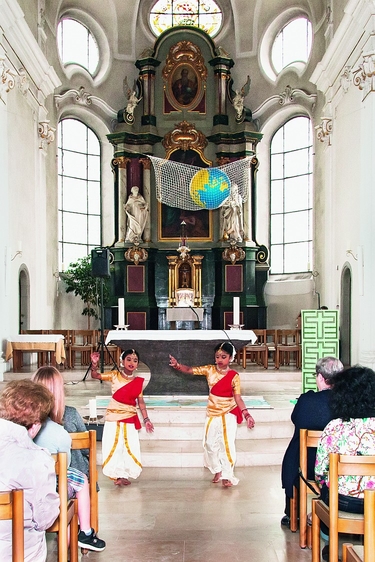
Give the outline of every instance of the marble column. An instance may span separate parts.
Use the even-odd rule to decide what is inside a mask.
[[[141,158],[140,162],[143,166],[143,196],[148,206],[149,212],[145,227],[142,235],[143,241],[147,243],[151,241],[151,222],[150,218],[151,214],[151,162],[149,158]]]
[[[113,165],[118,167],[118,210],[117,208],[118,215],[117,219],[118,225],[118,240],[116,244],[117,245],[123,244],[125,238],[126,220],[124,208],[124,204],[127,198],[127,165],[130,161],[130,159],[122,156],[113,160]]]

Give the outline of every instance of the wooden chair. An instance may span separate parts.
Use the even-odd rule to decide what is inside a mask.
[[[50,533],[57,533],[58,541],[58,562],[68,562],[68,545],[70,536],[70,562],[78,562],[78,503],[77,499],[68,499],[67,464],[67,453],[60,453],[52,455],[55,460],[55,468],[58,479],[58,491],[60,499],[60,514],[51,527],[46,531]],[[67,532],[70,528],[70,533]]]
[[[364,535],[364,516],[360,514],[355,514],[338,510],[338,477],[342,475],[359,476],[367,476],[374,477],[375,473],[375,456],[352,456],[340,455],[336,453],[331,453],[329,465],[329,508],[321,499],[314,499],[312,502],[312,562],[320,562],[320,524],[322,520],[329,528],[329,560],[332,562],[337,562],[339,553],[339,533],[346,533]]]
[[[343,562],[375,562],[375,535],[374,531],[375,527],[375,490],[366,489],[364,492],[364,546],[356,546],[346,543],[343,544],[342,558]]]
[[[321,493],[318,484],[313,480],[308,480],[308,448],[317,448],[322,431],[302,429],[300,431],[300,468],[303,478],[300,478],[299,485],[299,514],[300,520],[299,524],[300,546],[302,548],[311,547],[311,538],[310,533],[308,533],[309,528],[307,524],[307,513],[311,511],[311,500],[313,496],[313,493],[306,483],[306,481],[316,490],[317,496]]]
[[[119,367],[120,361],[120,356],[122,352],[122,349],[117,346],[113,344],[107,344],[106,348],[108,349],[104,348],[104,364],[107,365],[113,365],[113,359],[116,363],[117,367]],[[105,342],[109,330],[104,330],[103,334],[104,342]]]
[[[293,354],[295,358],[296,369],[301,369],[301,355],[300,334],[300,330],[293,329],[291,330],[277,330],[275,362],[275,369],[279,369],[280,365],[289,365]]]
[[[291,532],[296,532],[298,529],[298,492],[297,488],[293,485],[293,496],[290,500],[290,524],[289,529],[290,527]]]
[[[266,329],[266,344],[268,348],[268,362],[269,364],[271,357],[275,365],[276,353],[277,329]]]
[[[241,351],[242,361],[242,365],[245,370],[247,361],[248,358],[252,362],[259,365],[263,365],[266,370],[268,367],[268,348],[266,344],[266,330],[262,329],[256,329],[252,331],[257,337],[257,341],[253,344],[249,344],[243,347]]]
[[[98,533],[98,495],[97,486],[98,476],[97,469],[96,436],[96,430],[90,430],[85,432],[78,432],[69,434],[71,438],[72,442],[71,448],[75,450],[80,449],[89,449],[89,479],[90,501],[90,517],[91,527]]]
[[[0,492],[0,520],[12,520],[12,562],[24,562],[24,508],[23,489],[18,490],[4,491]]]
[[[80,361],[81,365],[89,365],[91,360],[90,357],[91,353],[95,350],[97,343],[97,334],[96,330],[72,330],[71,333],[71,342],[69,348],[69,363],[72,369],[76,368],[75,367],[76,359],[76,355],[80,353]]]

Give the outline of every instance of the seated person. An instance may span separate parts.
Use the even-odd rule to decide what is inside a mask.
[[[62,417],[64,413],[59,397],[59,393],[64,392],[62,375],[57,369],[51,366],[45,366],[39,368],[33,376],[32,380],[46,387],[52,392],[55,397],[54,405],[46,421],[35,439],[35,443],[47,449],[52,453],[64,452],[68,453],[68,491],[69,497],[76,497],[78,501],[78,516],[80,528],[78,539],[78,545],[82,548],[97,551],[103,551],[107,544],[97,536],[90,524],[90,496],[87,476],[80,471],[70,466],[71,458],[71,439],[68,433],[62,425]],[[55,381],[60,379],[60,384],[56,384]]]
[[[56,488],[55,463],[48,452],[40,448],[32,441],[47,417],[53,405],[53,396],[47,389],[28,380],[17,380],[7,384],[0,397],[0,490],[24,489],[24,562],[45,562],[47,554],[45,532],[54,522],[58,516],[60,503]],[[0,521],[0,561],[12,562],[12,521]]]
[[[316,480],[321,488],[321,498],[328,506],[329,500],[329,453],[336,453],[353,456],[375,455],[375,372],[369,368],[358,366],[354,366],[337,375],[331,393],[331,405],[332,419],[324,429],[317,448],[315,471]],[[364,491],[367,487],[374,489],[375,474],[370,476],[339,476],[338,481],[338,510],[354,513],[364,513]],[[321,522],[321,535],[328,544],[328,528]],[[325,544],[322,553],[323,560],[329,560],[329,545]]]
[[[322,430],[333,417],[330,408],[330,398],[331,394],[330,389],[334,378],[337,373],[343,370],[343,366],[340,360],[333,357],[324,357],[317,362],[316,367],[316,381],[319,393],[310,390],[299,397],[291,415],[291,419],[295,427],[293,436],[286,450],[282,463],[282,470],[281,474],[282,486],[285,490],[286,499],[285,508],[285,514],[281,521],[283,525],[290,526],[290,500],[293,496],[293,485],[299,489],[299,459],[300,449],[299,445],[300,433],[300,429]],[[314,469],[316,452],[313,448],[308,450],[308,479],[314,479]]]

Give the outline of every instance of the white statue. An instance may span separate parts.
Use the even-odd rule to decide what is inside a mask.
[[[125,237],[126,242],[138,243],[142,241],[142,235],[148,218],[149,210],[148,206],[143,196],[139,192],[139,186],[133,186],[127,201],[124,205],[124,209],[127,217],[127,225]]]
[[[250,110],[244,108],[244,100],[250,91],[250,87],[251,81],[248,75],[246,82],[240,90],[233,90],[230,84],[229,91],[229,97],[232,104],[235,110],[236,114],[236,121],[238,122],[242,121],[245,116],[244,113],[248,113],[251,118],[251,114]]]
[[[234,108],[236,112],[236,116],[237,120],[240,120],[242,116],[243,112],[244,104],[244,95],[241,94],[239,90],[235,90],[235,94],[232,101],[233,105]]]
[[[127,81],[127,77],[124,78],[123,85],[123,89],[127,99],[127,104],[124,111],[124,121],[131,123],[134,121],[134,111],[137,105],[141,99],[141,97],[137,98],[137,83],[135,79],[134,82],[133,89],[130,88]]]
[[[134,118],[134,111],[139,101],[139,100],[136,95],[136,93],[134,90],[129,93],[128,100],[128,102],[126,106],[126,113]]]
[[[226,201],[223,204],[221,213],[222,219],[222,238],[227,239],[229,238],[238,242],[242,242],[244,234],[243,221],[243,203],[242,198],[239,192],[237,184],[232,184],[230,194]]]

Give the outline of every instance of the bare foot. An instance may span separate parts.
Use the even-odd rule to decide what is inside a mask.
[[[124,486],[130,485],[132,483],[126,478],[121,478],[120,481],[121,479],[121,484]]]
[[[233,485],[232,482],[231,482],[228,480],[227,479],[223,479],[222,481],[222,485],[225,487],[231,487]]]
[[[217,483],[219,482],[221,478],[221,474],[223,473],[219,472],[217,473],[215,473],[214,478],[212,480],[213,483]]]
[[[120,486],[122,485],[121,478],[117,478],[114,482],[115,487],[116,486]]]

